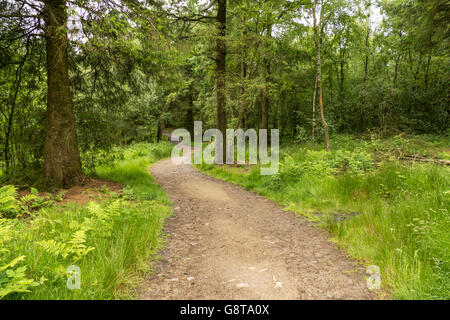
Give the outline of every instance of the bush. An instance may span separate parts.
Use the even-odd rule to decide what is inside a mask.
[[[292,184],[298,181],[304,176],[315,177],[323,177],[348,173],[359,175],[374,169],[374,162],[370,154],[362,150],[356,150],[352,151],[344,150],[339,150],[331,153],[324,151],[319,151],[302,149],[291,155],[287,154],[283,154],[280,161],[279,171],[276,175],[272,176],[271,185],[272,188],[278,188]]]
[[[30,194],[18,199],[16,189],[11,186],[0,188],[0,212],[15,217],[33,212],[32,219],[0,219],[0,299],[104,299],[127,298],[131,296],[129,289],[137,285],[143,271],[149,271],[148,259],[158,249],[162,242],[160,232],[166,219],[171,213],[169,202],[161,188],[156,184],[148,172],[148,165],[166,155],[170,155],[171,144],[137,144],[118,151],[119,157],[106,157],[108,161],[97,167],[96,173],[108,180],[123,183],[127,191],[126,195],[111,193],[109,198],[100,203],[92,202],[85,206],[67,204],[64,208],[53,205],[58,196],[42,196],[33,188]],[[68,267],[75,264],[81,269],[81,290],[71,290],[67,289]]]
[[[332,166],[338,170],[338,173],[344,173],[349,172],[355,174],[362,174],[371,170],[374,168],[374,162],[370,154],[361,150],[356,150],[352,152],[347,150],[337,150],[334,154],[332,161]]]
[[[90,174],[94,173],[96,167],[100,166],[104,166],[111,165],[116,161],[123,160],[124,158],[124,152],[122,148],[117,148],[117,147],[109,150],[97,149],[90,149],[85,151],[81,153],[81,157],[83,168],[86,173]]]
[[[0,217],[13,218],[25,215],[31,215],[32,212],[38,210],[42,208],[48,207],[53,205],[55,201],[62,201],[62,193],[56,195],[52,195],[40,196],[36,188],[31,188],[31,192],[29,194],[22,196],[19,200],[18,198],[17,189],[13,186],[5,186],[0,189]]]
[[[17,215],[20,209],[19,204],[16,198],[17,196],[17,191],[15,187],[13,186],[5,186],[0,188],[0,216],[11,217]]]

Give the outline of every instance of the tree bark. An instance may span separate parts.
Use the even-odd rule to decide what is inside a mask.
[[[363,91],[363,99],[360,111],[360,131],[364,130],[365,119],[364,121],[365,112],[367,108],[366,104],[367,100],[366,98],[367,94],[368,69],[369,57],[369,42],[370,32],[370,28],[368,25],[365,40],[365,47],[366,53],[365,51],[364,70]]]
[[[343,120],[344,98],[344,87],[345,75],[344,71],[345,63],[345,59],[346,47],[342,48],[340,43],[339,55],[340,53],[340,65],[339,96],[340,103],[339,112],[339,125],[338,132],[342,134],[343,128]]]
[[[189,106],[186,115],[186,128],[190,133],[192,142],[193,140],[194,142],[194,98],[192,92],[190,92],[189,95],[188,100],[189,98]]]
[[[16,70],[15,81],[12,87],[11,91],[12,93],[15,85],[15,89],[14,94],[12,94],[11,103],[11,107],[8,119],[7,127],[5,132],[4,155],[5,167],[6,173],[10,174],[9,173],[10,163],[10,147],[9,149],[13,125],[13,120],[15,115],[15,111],[18,93],[22,82],[22,78],[23,74],[22,71],[25,63],[29,54],[29,50],[30,38],[28,38],[26,44],[26,52],[24,56]]]
[[[157,133],[157,142],[160,143],[158,142],[162,141],[163,131],[163,121],[160,117],[158,120]]]
[[[45,35],[47,58],[47,106],[44,151],[44,178],[48,186],[67,188],[81,183],[83,175],[75,125],[75,119],[69,81],[67,52],[68,46],[66,5],[64,0],[46,0],[44,9],[45,23]]]
[[[425,75],[424,79],[425,87],[428,87],[428,81],[430,66],[431,61],[432,57],[432,54],[433,48],[430,48],[429,54],[427,62]]]
[[[392,90],[391,91],[391,102],[389,105],[388,116],[388,120],[391,121],[392,119],[393,113],[393,109],[395,98],[395,93],[397,86],[398,73],[399,69],[399,65],[401,57],[401,53],[400,55],[399,53],[396,59],[394,73]]]
[[[260,129],[268,129],[269,118],[270,96],[269,90],[270,78],[270,60],[268,56],[268,46],[266,46],[266,54],[264,55],[263,62],[264,88],[263,86],[261,101],[261,120]],[[272,31],[272,26],[268,25],[266,29],[267,31],[267,38],[271,37]]]
[[[242,49],[243,53],[242,52],[241,69],[241,78],[240,91],[240,95],[238,121],[237,127],[240,128],[244,129],[245,125],[245,81],[247,73],[247,69],[245,57],[244,49]]]
[[[317,0],[314,0],[313,13],[314,39],[317,51],[317,80],[319,95],[319,101],[320,113],[322,124],[324,131],[324,138],[326,146],[326,150],[329,152],[331,150],[329,138],[329,134],[328,125],[325,118],[322,94],[321,75],[321,47],[320,42],[318,38],[318,30],[316,16]],[[321,6],[320,13],[320,24],[323,20],[323,11]]]
[[[313,101],[312,108],[312,142],[314,145],[315,141],[315,137],[316,121],[316,104],[317,96],[318,78],[318,74],[316,69],[316,74],[315,78],[314,87]]]
[[[223,138],[223,161],[225,164],[226,154],[226,129],[227,127],[226,110],[226,44],[224,39],[226,32],[226,14],[227,0],[217,0],[218,6],[216,19],[218,31],[216,42],[216,100],[217,104],[216,109],[217,122],[216,120],[217,128],[222,132]]]
[[[244,129],[245,125],[245,82],[247,75],[247,67],[246,56],[245,41],[247,34],[247,30],[244,30],[242,35],[243,37],[242,42],[241,53],[241,57],[240,88],[240,93],[239,106],[238,117],[237,128],[241,128]],[[245,18],[242,22],[245,29]]]

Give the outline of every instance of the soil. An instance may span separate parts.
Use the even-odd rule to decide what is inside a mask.
[[[92,201],[96,201],[105,199],[108,197],[107,193],[103,191],[105,188],[109,191],[115,192],[121,194],[123,186],[121,184],[108,181],[100,179],[89,178],[83,185],[79,186],[75,186],[69,189],[61,190],[58,191],[54,194],[58,194],[60,192],[65,192],[63,197],[63,201],[59,202],[58,201],[58,205],[65,205],[71,203],[75,203],[79,205],[84,205]]]
[[[145,283],[141,299],[322,299],[371,299],[375,296],[366,289],[365,270],[355,261],[350,259],[331,242],[329,234],[315,227],[306,219],[281,209],[275,203],[230,183],[217,180],[195,170],[189,165],[175,165],[169,158],[152,165],[151,172],[167,193],[173,203],[174,216],[170,218],[165,228],[168,238],[165,248],[160,253],[161,259],[154,263],[154,270]]]
[[[105,199],[108,197],[107,193],[103,191],[106,187],[108,191],[115,192],[121,194],[123,186],[121,184],[108,181],[100,179],[91,178],[87,178],[83,184],[79,186],[75,186],[68,189],[61,189],[51,193],[55,196],[64,191],[63,200],[56,203],[57,205],[62,206],[72,203],[80,205],[84,205],[92,201],[97,201]],[[30,194],[30,190],[19,190],[19,198],[26,195]],[[39,192],[40,196],[48,196],[51,194],[44,192]]]

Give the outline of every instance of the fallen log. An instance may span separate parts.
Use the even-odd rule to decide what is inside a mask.
[[[424,162],[428,162],[440,164],[445,165],[450,165],[450,160],[436,159],[427,158],[423,158],[411,156],[404,156],[399,159],[401,160],[407,161]]]

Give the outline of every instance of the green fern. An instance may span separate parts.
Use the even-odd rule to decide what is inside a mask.
[[[115,200],[108,205],[103,209],[99,204],[94,202],[90,202],[87,207],[90,217],[85,217],[83,224],[85,230],[93,230],[99,235],[105,237],[110,237],[113,229],[113,217],[120,215],[121,200]]]
[[[15,187],[13,186],[5,186],[0,188],[0,216],[4,216],[9,217],[14,216],[18,214],[20,209],[17,199],[17,191]]]
[[[76,261],[87,255],[91,251],[95,249],[92,247],[88,247],[85,245],[86,239],[86,231],[82,229],[75,232],[70,240],[65,242],[63,241],[58,241],[53,239],[49,240],[43,240],[36,243],[41,246],[44,251],[52,255],[61,257],[64,259],[70,258]]]
[[[51,207],[54,203],[51,196],[40,196],[38,191],[34,188],[31,188],[31,190],[30,194],[25,195],[20,198],[20,202],[19,204],[21,213],[30,215],[32,211],[36,211],[42,208]]]
[[[13,269],[14,266],[20,262],[24,261],[25,256],[19,256],[3,266],[0,265],[0,299],[4,298],[8,294],[16,292],[31,292],[30,289],[32,287],[38,286],[43,283],[46,279],[42,277],[38,282],[33,279],[27,278],[25,273],[27,268],[26,266],[18,267],[20,268]]]

